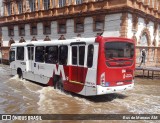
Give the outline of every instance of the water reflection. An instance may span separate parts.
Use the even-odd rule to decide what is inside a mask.
[[[123,114],[127,113],[128,114],[150,113],[153,114],[160,113],[160,89],[160,84],[159,80],[155,80],[136,78],[135,84],[135,88],[132,90],[120,93],[109,94],[107,95],[93,96],[87,97],[71,93],[61,92],[60,90],[56,90],[51,87],[39,85],[26,80],[21,80],[16,76],[10,78],[10,70],[8,66],[0,65],[0,113],[4,113],[35,114],[91,114],[119,114],[117,113]]]

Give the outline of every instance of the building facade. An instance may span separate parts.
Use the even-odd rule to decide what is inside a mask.
[[[29,42],[36,38],[36,40],[45,40],[46,36],[52,39],[58,39],[62,34],[66,39],[71,38],[78,36],[85,37],[94,37],[98,34],[103,32],[103,36],[111,36],[131,38],[135,39],[136,45],[136,53],[137,55],[136,60],[138,65],[140,61],[140,53],[142,49],[146,49],[147,57],[146,59],[147,65],[157,65],[160,61],[160,0],[3,0],[3,17],[0,18],[0,26],[2,30],[2,55],[4,60],[8,60],[8,51],[12,43],[17,42],[22,42],[23,37],[23,41]]]

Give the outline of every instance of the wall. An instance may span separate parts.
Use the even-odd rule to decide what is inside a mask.
[[[137,44],[136,53],[136,61],[137,65],[139,64],[141,60],[141,56],[140,53],[142,49],[145,49],[147,53],[147,56],[146,61],[148,66],[153,66],[155,65],[157,60],[159,57],[158,55],[159,51],[158,47],[157,46],[158,46],[160,42],[159,43],[160,39],[159,32],[157,34],[155,38],[156,39],[156,48],[153,44],[154,36],[154,23],[150,21],[149,22],[146,26],[144,18],[140,18],[139,16],[138,21],[138,26],[137,31],[135,35],[137,39],[137,41],[136,46]],[[139,42],[140,42],[142,33],[146,28],[149,32],[150,41],[151,45],[149,46],[140,45]],[[130,14],[128,14],[128,27],[127,31],[128,29],[127,36],[128,38],[132,38],[133,36],[133,28],[132,15]]]
[[[121,26],[120,27],[121,19],[122,14],[120,13],[116,14],[111,14],[106,16],[105,19],[105,25],[104,32],[104,36],[106,36],[110,37],[110,36],[112,37],[116,36],[114,37],[119,37],[120,36],[120,32]]]
[[[104,36],[114,36],[118,37],[120,36],[120,32],[119,32],[121,27],[120,25],[121,21],[120,18],[122,14],[110,14],[112,15],[107,15],[105,16],[104,29]],[[101,31],[93,31],[93,18],[91,17],[86,17],[84,20],[84,32],[80,33],[82,37],[94,37],[98,34],[96,33],[101,33]],[[72,19],[68,19],[66,23],[66,28],[67,32],[63,35],[68,39],[71,38],[76,37],[78,33],[75,33],[74,30],[74,20]],[[61,34],[58,34],[57,31],[57,21],[52,21],[51,24],[51,35],[48,36],[52,39],[57,39],[59,38]],[[2,27],[3,41],[3,46],[8,46],[8,41],[9,41],[11,37],[9,36],[8,35],[8,27]],[[46,35],[43,34],[43,27],[42,23],[38,23],[37,26],[38,35],[34,36],[39,40],[44,40],[44,39]],[[25,24],[25,36],[23,36],[24,38],[27,42],[31,40],[33,36],[31,35],[30,34],[30,26],[29,24]],[[19,36],[18,27],[16,24],[14,27],[14,34],[13,39],[16,41],[14,42],[19,42],[21,36]]]

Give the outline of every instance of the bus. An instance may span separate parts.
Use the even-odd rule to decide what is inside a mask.
[[[47,85],[52,86],[56,89],[64,90],[86,96],[90,96],[107,94],[119,92],[132,89],[134,85],[135,58],[135,44],[133,39],[122,38],[108,37],[99,36],[94,38],[78,38],[63,40],[41,41],[35,41],[19,43],[15,43],[11,45],[10,52],[10,62],[11,74],[14,75],[18,74],[19,78],[23,78],[29,80],[34,81],[38,83]]]

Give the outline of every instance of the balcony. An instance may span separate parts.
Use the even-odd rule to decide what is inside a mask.
[[[86,0],[81,4],[75,5],[74,1],[72,4],[67,4],[63,7],[58,7],[58,5],[57,5],[50,7],[51,8],[47,10],[43,10],[43,9],[32,12],[24,12],[21,14],[16,14],[8,16],[4,16],[0,18],[0,25],[10,23],[15,23],[18,21],[29,21],[33,19],[38,19],[49,18],[53,19],[53,17],[57,17],[56,18],[63,16],[67,18],[68,17],[73,17],[78,16],[83,14],[85,16],[90,16],[93,14],[111,13],[118,12],[123,12],[124,10],[132,12],[135,12],[135,10],[140,13],[143,13],[140,15],[145,15],[152,16],[152,18],[157,19],[159,22],[160,20],[160,0],[159,1],[157,0],[157,3],[147,3],[145,2],[149,0],[103,0],[99,1],[95,0]],[[42,3],[40,8],[44,8]]]

